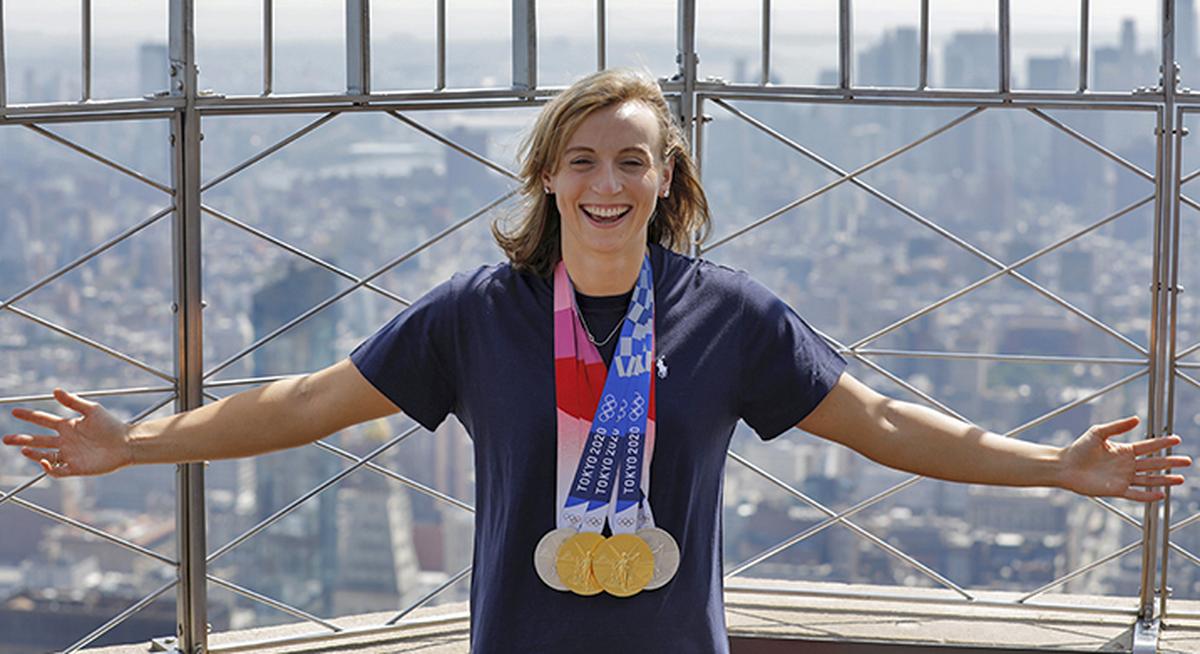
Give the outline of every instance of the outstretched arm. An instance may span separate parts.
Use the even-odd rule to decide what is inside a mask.
[[[847,446],[869,458],[887,466],[943,480],[1011,486],[1057,486],[1088,495],[1121,497],[1146,502],[1164,498],[1158,487],[1183,483],[1182,475],[1168,474],[1171,468],[1190,466],[1191,458],[1183,456],[1137,458],[1180,443],[1179,436],[1160,437],[1131,443],[1114,442],[1111,437],[1131,431],[1139,422],[1135,417],[1093,427],[1066,448],[1036,444],[998,435],[921,406],[884,397],[844,372],[835,387],[815,409],[796,426],[804,430]]]
[[[215,403],[168,417],[130,426],[111,415],[103,406],[57,388],[54,396],[63,406],[80,414],[76,417],[62,417],[45,412],[15,409],[12,416],[56,433],[51,434],[11,434],[3,437],[3,443],[20,447],[23,455],[39,464],[53,477],[102,474],[128,465],[147,463],[179,463],[249,456],[306,444],[354,424],[396,413],[398,409],[363,376],[348,358],[325,369],[304,376],[279,380],[223,399]]]

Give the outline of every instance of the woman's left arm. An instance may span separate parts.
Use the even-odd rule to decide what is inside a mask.
[[[930,409],[883,396],[844,372],[833,390],[797,426],[806,431],[847,446],[882,465],[948,481],[1014,486],[1051,486],[1065,488],[1085,495],[1122,497],[1146,503],[1164,498],[1160,487],[1184,483],[1182,475],[1170,474],[1170,469],[1189,466],[1192,460],[1185,456],[1159,456],[1138,458],[1178,444],[1182,439],[1174,435],[1128,443],[1109,440],[1134,428],[1139,422],[1136,416],[1092,427],[1069,446],[1062,448],[1026,442],[992,433]]]

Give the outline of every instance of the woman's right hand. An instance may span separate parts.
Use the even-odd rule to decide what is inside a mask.
[[[74,476],[103,474],[132,464],[132,451],[129,439],[130,426],[114,416],[99,404],[60,389],[54,389],[54,397],[61,404],[81,415],[67,418],[44,412],[18,408],[11,412],[15,418],[56,432],[56,435],[20,434],[5,435],[1,441],[7,445],[20,447],[23,456],[40,464],[47,475],[58,478]]]

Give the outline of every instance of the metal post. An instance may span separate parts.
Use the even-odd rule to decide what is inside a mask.
[[[371,85],[370,52],[370,17],[369,0],[346,0],[346,36],[347,92],[351,95],[369,94]]]
[[[677,4],[677,52],[676,61],[678,65],[677,79],[682,81],[683,85],[678,102],[679,122],[690,148],[694,145],[696,86],[696,80],[698,60],[695,41],[696,11],[695,0],[679,0]]]
[[[1078,91],[1082,93],[1087,91],[1089,74],[1090,40],[1090,0],[1081,0],[1080,13],[1080,40],[1079,63],[1079,78]]]
[[[1175,139],[1176,121],[1175,100],[1177,69],[1174,60],[1174,0],[1162,0],[1162,32],[1160,79],[1163,107],[1160,111],[1157,132],[1156,192],[1152,292],[1152,314],[1150,338],[1150,366],[1148,432],[1152,437],[1164,433],[1165,387],[1171,366],[1166,359],[1168,339],[1166,332],[1169,300],[1167,290],[1170,280],[1168,273],[1172,218],[1172,198],[1175,194]],[[1155,613],[1155,593],[1165,594],[1165,571],[1162,578],[1164,586],[1156,588],[1156,574],[1158,566],[1160,503],[1146,505],[1143,518],[1142,573],[1138,617],[1134,630],[1133,654],[1148,654],[1156,651],[1161,616]]]
[[[771,0],[762,0],[761,35],[761,84],[766,85],[770,83],[770,53],[771,31]]]
[[[929,18],[930,11],[929,0],[921,0],[919,36],[920,44],[919,74],[918,89],[921,90],[928,88],[929,84],[928,74],[929,72]]]
[[[446,87],[446,0],[437,0],[436,11],[436,79],[435,90],[444,90]]]
[[[1172,172],[1168,208],[1170,216],[1168,236],[1164,243],[1169,245],[1167,279],[1167,286],[1163,289],[1167,306],[1166,354],[1164,362],[1165,390],[1165,410],[1163,414],[1163,434],[1173,434],[1175,400],[1177,305],[1180,289],[1178,280],[1182,173],[1182,160],[1183,138],[1188,135],[1183,123],[1182,111],[1177,110],[1174,123],[1176,127],[1174,135],[1174,168]],[[1171,487],[1164,487],[1161,546],[1161,563],[1159,617],[1165,619],[1169,594],[1169,554],[1171,547]],[[1166,455],[1172,454],[1173,448],[1166,450]]]
[[[1002,94],[1011,91],[1011,29],[1010,0],[999,0],[999,80],[998,89]]]
[[[82,87],[81,100],[85,102],[91,99],[92,91],[92,29],[91,0],[81,0],[81,73]]]
[[[597,0],[597,70],[604,70],[607,66],[607,19],[606,0]]]
[[[170,95],[183,98],[186,104],[173,116],[171,140],[172,181],[176,196],[176,208],[172,225],[176,327],[174,334],[175,370],[178,388],[175,409],[181,412],[199,407],[203,403],[202,332],[201,308],[200,119],[196,110],[197,72],[195,61],[194,0],[170,0]],[[179,583],[177,589],[177,633],[180,650],[189,654],[204,654],[207,649],[205,500],[203,464],[186,464],[177,466],[177,543],[179,567]]]
[[[263,0],[263,87],[262,94],[267,97],[273,93],[273,75],[274,71],[273,44],[274,37],[273,16],[273,0]]]
[[[534,91],[537,87],[537,49],[536,4],[535,0],[512,0],[512,66],[513,88],[524,91]]]
[[[0,0],[0,115],[7,104],[7,96],[6,92],[7,80],[7,72],[5,58],[4,18],[4,1]]]
[[[852,17],[851,0],[839,0],[839,87],[844,90],[849,90],[851,85],[852,51]]]

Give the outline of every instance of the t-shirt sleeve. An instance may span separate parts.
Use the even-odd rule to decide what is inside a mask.
[[[395,317],[352,351],[349,358],[364,377],[386,396],[403,412],[432,432],[455,407],[457,397],[453,354],[458,294],[454,280],[450,280],[433,289]]]
[[[846,365],[845,360],[788,305],[764,286],[743,274],[743,308],[739,326],[742,345],[741,393],[740,416],[764,440],[769,440],[793,427],[812,411],[836,384]]]

